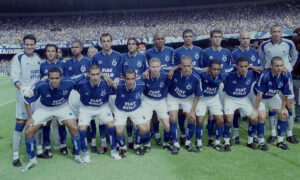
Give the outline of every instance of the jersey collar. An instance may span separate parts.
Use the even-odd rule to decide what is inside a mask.
[[[53,64],[57,64],[58,61],[57,58]],[[45,61],[50,65],[53,63],[48,62],[48,60]]]
[[[82,54],[81,57],[79,60],[75,60],[75,59],[76,58],[72,57],[73,62],[77,61],[81,61],[84,56]]]
[[[243,52],[248,52],[250,48],[249,46],[246,50],[244,50],[239,46],[238,48]]]
[[[129,90],[129,88],[128,90],[125,82],[125,87],[127,91],[133,91],[136,87],[136,81],[135,84],[133,88],[134,89]]]
[[[270,42],[273,44],[271,45],[275,45],[275,44],[272,39],[272,37]],[[282,38],[281,38],[279,43],[277,44],[281,44],[282,40]]]
[[[101,82],[101,77],[100,80],[98,84],[98,85],[93,86],[90,80],[89,81],[89,82],[91,86],[91,87],[95,88],[93,87],[99,87]]]
[[[186,50],[191,49],[192,50],[194,46],[193,47],[193,44],[191,48],[187,48],[183,45],[182,47]]]
[[[237,76],[240,78],[242,78],[246,77],[248,72],[250,71],[248,70],[244,76],[240,76],[238,73],[238,69],[236,72],[237,72]]]
[[[219,50],[215,49],[212,47],[211,47],[213,51],[221,51],[223,48],[221,46]]]
[[[128,55],[128,57],[134,57],[135,58],[136,57],[138,53],[136,52],[134,56],[131,56],[129,52],[127,53]]]
[[[106,53],[105,54],[103,50],[101,50],[101,51],[103,55],[111,55],[113,51],[112,48],[109,54],[108,52],[107,54]]]
[[[163,46],[162,50],[157,50],[155,46],[154,47],[154,48],[156,52],[163,51],[164,51],[165,46]]]
[[[193,71],[191,71],[191,74],[189,76],[185,77],[184,78],[181,71],[180,70],[181,76],[181,78],[183,78],[187,79],[192,75]]]

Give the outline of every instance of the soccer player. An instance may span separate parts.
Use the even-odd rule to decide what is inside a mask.
[[[157,58],[152,58],[149,62],[149,79],[144,79],[145,84],[145,88],[143,92],[143,110],[146,115],[145,116],[147,120],[151,120],[154,111],[156,112],[158,119],[162,121],[164,128],[164,134],[163,149],[167,150],[171,150],[169,143],[170,137],[170,125],[168,112],[166,99],[168,92],[169,83],[168,74],[166,70],[161,69],[161,63],[159,59]],[[148,148],[150,151],[150,142],[146,142],[145,147],[143,148]]]
[[[93,47],[89,47],[88,50],[87,54],[90,59],[92,59],[93,56],[97,53],[98,53],[98,49],[92,46]]]
[[[146,51],[146,55],[147,63],[149,64],[150,59],[154,58],[158,58],[161,62],[162,68],[168,70],[170,70],[174,65],[174,59],[173,57],[174,53],[174,49],[170,47],[164,45],[165,43],[165,38],[164,34],[160,31],[159,31],[155,33],[153,39],[154,43],[154,47]],[[159,122],[155,114],[153,117],[152,123],[153,127],[153,131],[155,138],[156,145],[161,146],[162,146],[161,139],[159,131]],[[145,72],[148,73],[148,71]]]
[[[257,74],[253,70],[249,70],[249,63],[248,59],[244,57],[240,57],[237,61],[236,70],[230,72],[225,81],[224,86],[225,95],[224,100],[224,112],[226,120],[226,125],[225,123],[224,129],[223,138],[225,142],[224,151],[227,152],[231,151],[230,146],[231,129],[233,121],[234,112],[238,109],[243,115],[247,116],[249,120],[248,137],[248,141],[247,146],[255,150],[255,146],[253,142],[253,138],[255,133],[257,129],[257,123],[255,118],[251,118],[250,116],[253,110],[253,106],[248,96],[250,92],[253,83],[256,79]]]
[[[100,67],[97,65],[92,65],[89,67],[88,76],[89,76],[79,82],[74,88],[79,92],[80,96],[80,100],[81,104],[79,108],[79,120],[78,122],[81,140],[81,147],[83,151],[83,158],[88,164],[90,161],[90,157],[87,150],[86,134],[87,128],[91,121],[92,117],[97,116],[101,122],[101,123],[106,125],[109,133],[111,148],[111,157],[115,159],[121,159],[121,158],[116,150],[116,130],[114,126],[113,116],[108,106],[109,95],[112,93],[112,89],[103,78],[100,78],[101,74]]]
[[[247,31],[243,31],[239,34],[239,38],[240,46],[235,49],[232,53],[232,65],[236,65],[237,59],[243,56],[247,58],[250,64],[249,65],[249,69],[251,69],[257,72],[262,71],[262,69],[260,61],[259,52],[256,50],[250,47],[250,33]],[[232,138],[234,142],[234,144],[240,144],[239,137],[239,124],[240,114],[239,112],[235,112],[234,114],[233,127],[233,136]]]
[[[100,37],[100,43],[102,48],[103,49],[93,56],[92,60],[92,64],[98,64],[103,74],[107,76],[113,80],[115,85],[116,84],[117,84],[120,78],[121,58],[121,54],[111,49],[112,43],[112,39],[113,41],[111,34],[107,33],[103,33]],[[101,145],[99,149],[98,153],[103,154],[107,151],[106,136],[107,132],[106,127],[104,124],[100,124],[99,127],[100,136],[101,140]],[[109,100],[109,105],[111,109],[112,113],[114,110],[114,103],[116,96],[114,95],[110,95]]]
[[[215,142],[213,146],[218,151],[222,152],[223,150],[222,146],[220,145],[220,141],[223,134],[224,122],[222,107],[218,92],[220,84],[223,83],[227,76],[225,73],[221,72],[221,62],[218,60],[212,60],[209,67],[207,72],[203,71],[199,73],[201,79],[203,95],[199,101],[196,108],[196,116],[197,120],[196,131],[196,137],[197,141],[196,146],[196,152],[202,152],[202,140],[203,126],[207,108],[210,113],[216,121],[216,137]]]
[[[264,132],[266,115],[265,110],[265,105],[268,105],[269,109],[276,112],[278,116],[277,131],[278,129],[277,146],[284,150],[288,150],[288,147],[283,141],[287,125],[286,119],[288,116],[288,112],[286,108],[287,98],[288,95],[292,94],[289,83],[289,78],[287,74],[283,74],[284,63],[282,57],[273,57],[271,61],[271,68],[266,69],[260,77],[258,81],[254,86],[253,91],[253,96],[252,100],[254,105],[254,112],[257,117],[258,114],[258,123],[257,128],[259,139],[259,149],[264,151],[268,151],[268,147],[266,145],[264,141]],[[282,101],[278,94],[280,90],[282,94]]]
[[[264,68],[268,68],[271,63],[271,59],[276,56],[278,56],[282,58],[284,62],[284,72],[291,72],[293,67],[297,60],[298,53],[294,44],[292,41],[284,38],[282,38],[282,28],[279,24],[275,24],[270,28],[271,39],[266,41],[262,44],[259,52],[261,61]],[[287,136],[286,138],[290,143],[297,144],[298,142],[292,131],[294,122],[293,118],[292,107],[292,103],[294,95],[292,87],[292,93],[288,98],[287,108],[289,112],[287,132]],[[269,116],[269,125],[270,123],[271,134],[267,140],[269,143],[273,143],[276,139],[276,114],[274,113]],[[289,84],[292,86],[292,82]]]
[[[114,112],[115,116],[115,122],[117,138],[118,143],[120,146],[120,154],[122,158],[126,157],[126,151],[127,153],[125,142],[124,134],[124,130],[126,122],[129,117],[133,123],[137,126],[137,132],[134,150],[135,150],[136,154],[140,155],[144,155],[144,151],[141,147],[142,142],[150,142],[150,133],[149,131],[150,127],[143,113],[141,106],[141,96],[143,92],[145,84],[142,80],[137,80],[136,72],[132,69],[126,69],[124,76],[124,80],[120,80],[118,85],[113,87],[115,87],[116,97]],[[145,151],[148,151],[147,148]]]
[[[16,117],[16,122],[15,129],[13,135],[13,166],[18,167],[22,166],[22,165],[19,159],[19,151],[20,145],[22,138],[22,132],[25,126],[26,120],[27,122],[28,117],[24,103],[23,96],[26,89],[26,86],[30,86],[39,81],[40,77],[40,65],[41,61],[39,56],[36,54],[34,52],[36,45],[36,39],[34,35],[30,34],[24,36],[23,40],[24,52],[15,55],[12,60],[11,73],[11,79],[13,83],[17,89],[16,98],[16,109],[15,113]],[[37,150],[37,154],[42,154],[42,148],[40,145]],[[39,135],[43,132],[40,131],[38,135]]]
[[[192,69],[193,65],[191,57],[187,56],[183,56],[181,59],[181,70],[175,70],[169,87],[169,93],[167,96],[167,103],[169,112],[170,126],[170,130],[174,145],[171,153],[174,155],[178,154],[179,148],[177,132],[177,126],[178,112],[179,106],[181,106],[188,119],[188,132],[187,139],[185,143],[185,148],[190,152],[194,151],[191,141],[193,137],[195,130],[195,120],[196,122],[195,109],[197,104],[201,95],[202,97],[201,82],[200,78]]]
[[[139,42],[138,45],[138,50],[137,48],[138,53],[145,54],[146,52],[146,47],[144,42]]]
[[[84,76],[82,75],[78,77],[70,78],[63,78],[61,72],[58,67],[54,67],[48,70],[48,80],[42,81],[37,82],[34,86],[34,96],[30,98],[25,97],[25,106],[28,114],[28,118],[25,135],[26,149],[28,155],[29,161],[27,165],[21,171],[26,171],[31,168],[36,166],[37,162],[35,156],[35,150],[34,146],[36,141],[33,135],[41,126],[46,124],[49,118],[55,117],[60,123],[64,123],[68,128],[72,136],[71,137],[72,141],[75,151],[75,161],[86,166],[86,162],[82,160],[81,155],[80,149],[81,145],[80,136],[78,131],[78,127],[76,123],[75,118],[67,102],[69,96],[71,91],[77,82],[81,80]],[[33,114],[29,105],[39,99],[41,103],[37,109]]]
[[[192,59],[193,64],[193,68],[198,69],[202,67],[201,63],[202,63],[201,59],[202,55],[202,49],[199,47],[193,45],[194,33],[191,29],[185,29],[183,32],[182,37],[184,42],[183,46],[182,46],[178,48],[174,51],[174,61],[175,65],[179,65],[180,63],[181,57],[186,56],[190,56]],[[180,138],[180,145],[184,145],[185,143],[186,138],[185,121],[186,117],[182,111],[181,109],[179,112],[178,118],[178,122],[181,133]]]
[[[58,48],[57,57],[57,59],[64,62],[63,53],[62,49],[60,48]]]
[[[222,31],[218,29],[215,29],[210,32],[210,38],[212,46],[212,47],[208,48],[203,51],[202,64],[204,70],[207,70],[209,66],[211,61],[215,59],[219,60],[222,64],[221,69],[222,67],[222,71],[230,71],[232,70],[231,61],[231,54],[229,50],[224,48],[222,48],[221,44],[223,36],[223,35]],[[208,134],[209,138],[208,142],[208,146],[212,146],[213,144],[213,138],[215,126],[215,121],[212,116],[209,116],[207,126]],[[223,85],[222,83],[219,89],[219,96],[221,100],[222,104],[224,102],[224,98]]]

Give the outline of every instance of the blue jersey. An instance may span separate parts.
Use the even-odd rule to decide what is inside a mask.
[[[141,96],[143,92],[145,86],[143,81],[141,80],[137,80],[135,86],[132,90],[128,90],[125,84],[125,82],[124,80],[120,80],[116,90],[116,99],[115,104],[118,109],[124,111],[129,112],[133,111],[137,109],[141,106]]]
[[[169,82],[168,75],[167,71],[163,70],[161,70],[158,78],[151,78],[151,71],[149,74],[149,79],[144,79],[145,84],[145,88],[143,92],[143,94],[149,98],[153,99],[158,100],[162,99],[166,97],[168,93]]]
[[[257,74],[252,70],[248,70],[248,72],[243,76],[241,76],[239,75],[237,70],[233,70],[235,71],[230,72],[224,83],[224,90],[229,96],[238,97],[244,97],[248,95],[251,89],[253,83],[256,79],[257,78]]]
[[[92,59],[92,64],[97,64],[101,68],[101,72],[113,80],[120,77],[121,65],[122,61],[121,58],[121,54],[113,50],[112,51],[110,54],[104,54],[103,51],[101,51],[94,55]]]
[[[149,65],[149,61],[153,58],[157,58],[160,59],[162,67],[162,68],[170,70],[174,65],[174,57],[173,59],[174,50],[173,48],[166,46],[164,46],[162,50],[158,50],[154,47],[146,51],[146,56],[147,62]]]
[[[228,73],[221,72],[215,79],[211,77],[212,76],[208,73],[203,71],[199,71],[196,73],[199,73],[201,79],[202,87],[203,96],[206,97],[211,96],[215,96],[218,92],[220,84],[224,82],[228,74]]]
[[[63,75],[65,76],[65,63],[61,61],[57,60],[56,59],[55,63],[50,63],[47,61],[43,61],[45,62],[41,63],[40,70],[41,78],[45,77],[43,76],[48,76],[48,70],[51,68],[55,67],[59,68]]]
[[[181,58],[184,56],[188,56],[192,58],[192,63],[193,61],[194,68],[198,68],[202,67],[202,59],[201,61],[203,51],[202,50],[201,48],[196,46],[192,46],[192,48],[186,48],[184,46],[177,48],[174,52],[174,61],[175,65],[177,65],[181,63]]]
[[[228,70],[232,68],[231,63],[232,59],[230,51],[228,49],[222,48],[220,50],[216,50],[211,47],[206,49],[203,52],[202,62],[203,68],[208,67],[210,66],[210,62],[215,59],[219,60],[222,64],[222,69],[227,70]]]
[[[260,57],[259,58],[259,53],[256,49],[250,48],[247,50],[243,50],[239,47],[235,49],[232,53],[232,65],[235,65],[238,59],[238,58],[242,57],[246,57],[248,60],[250,65],[255,66],[261,66]]]
[[[258,91],[259,92],[263,93],[262,99],[267,99],[271,98],[277,94],[280,90],[282,94],[287,96],[292,94],[291,90],[292,86],[290,79],[290,73],[286,74],[281,74],[277,76],[273,76],[271,72],[271,68],[267,68],[269,69],[265,69],[263,73],[260,77],[258,81],[254,86],[254,92],[256,96]]]
[[[65,76],[72,76],[77,75],[88,72],[88,70],[91,64],[91,60],[90,59],[86,57],[82,57],[80,60],[76,60],[73,58],[70,59],[66,61],[65,65],[65,69],[66,71]]]
[[[80,100],[82,103],[82,104],[86,106],[99,107],[105,103],[107,103],[109,99],[109,96],[112,92],[112,90],[103,78],[101,78],[99,84],[95,86],[94,86],[90,83],[90,79],[91,78],[87,77],[86,78],[82,80],[75,86],[75,90],[76,90],[79,92],[80,96]]]
[[[68,100],[70,93],[75,85],[82,79],[86,76],[82,75],[79,75],[79,76],[68,77],[64,77],[61,82],[58,88],[53,88],[51,87],[48,79],[45,81],[40,81],[35,84],[34,87],[33,92],[34,90],[34,96],[31,98],[24,98],[26,103],[30,104],[31,103],[35,101],[41,96],[40,100],[41,104],[42,104],[49,107],[62,105],[64,103]]]
[[[173,77],[170,83],[169,89],[169,93],[174,97],[179,98],[185,98],[193,94],[198,97],[203,95],[201,87],[201,81],[199,76],[196,72],[192,71],[192,73],[187,77],[183,77],[180,70],[175,70],[177,71],[174,71]]]
[[[121,76],[125,77],[125,71],[130,68],[135,70],[138,77],[141,77],[143,73],[146,69],[146,57],[142,54],[138,53],[134,56],[130,56],[129,53],[126,53],[122,55],[121,75]]]

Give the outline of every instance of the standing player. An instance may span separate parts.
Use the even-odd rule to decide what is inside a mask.
[[[93,56],[92,60],[92,64],[98,64],[103,74],[107,76],[113,80],[115,85],[116,84],[117,84],[120,78],[121,58],[121,54],[111,49],[112,43],[112,38],[111,34],[107,33],[103,33],[100,37],[100,42],[102,49],[102,50]],[[104,124],[99,124],[99,129],[101,141],[101,145],[99,149],[99,154],[103,154],[107,151],[106,136],[107,132],[106,127]],[[115,95],[111,95],[109,98],[109,105],[113,113],[113,111],[115,98]]]
[[[270,40],[266,41],[262,44],[259,52],[263,68],[268,68],[271,63],[271,59],[276,56],[278,56],[282,58],[284,62],[284,72],[291,72],[293,67],[297,60],[298,54],[294,43],[290,40],[282,38],[282,27],[277,24],[271,27],[270,32],[271,36],[272,36]],[[287,139],[290,143],[297,144],[298,142],[292,131],[294,122],[293,118],[292,107],[292,102],[294,98],[294,94],[292,90],[292,94],[288,98],[287,108],[289,112],[287,132]],[[267,140],[270,144],[276,140],[276,114],[272,114],[271,117],[269,114],[269,120],[271,132],[271,134]],[[290,82],[290,86],[292,86],[292,79]]]
[[[257,72],[261,71],[262,69],[259,54],[259,52],[253,48],[250,47],[250,33],[246,31],[244,31],[240,33],[239,38],[240,46],[237,48],[232,52],[232,65],[236,65],[237,59],[241,57],[246,57],[248,60],[250,64],[249,65],[249,69],[251,69]],[[239,112],[235,112],[234,114],[233,127],[233,135],[232,139],[233,139],[235,144],[240,144],[239,137],[239,124],[240,114]]]
[[[169,113],[170,123],[170,129],[174,144],[172,151],[172,155],[178,154],[179,148],[177,132],[177,126],[178,112],[179,106],[181,106],[188,119],[188,134],[187,139],[185,143],[185,148],[190,152],[194,151],[191,141],[193,137],[195,130],[195,120],[196,122],[195,109],[197,104],[201,95],[202,97],[201,82],[200,78],[192,69],[193,66],[191,57],[187,56],[183,56],[181,59],[181,64],[182,70],[175,70],[169,87],[169,93],[167,97],[167,101]]]
[[[27,86],[31,86],[35,83],[40,80],[40,65],[41,61],[39,56],[36,54],[34,52],[36,45],[36,39],[34,35],[30,34],[31,35],[25,35],[23,39],[24,52],[15,55],[12,60],[11,73],[11,79],[13,83],[17,89],[16,98],[16,121],[15,130],[13,134],[13,166],[18,167],[22,166],[22,165],[19,159],[19,151],[20,145],[22,138],[22,132],[25,126],[26,121],[28,117],[24,103],[23,99],[23,95]],[[38,154],[42,154],[42,148],[40,145],[38,148]],[[40,133],[41,135],[41,130]]]
[[[222,67],[222,70],[228,71],[232,70],[231,61],[231,54],[229,50],[224,48],[222,48],[221,44],[223,36],[223,35],[222,31],[218,29],[215,29],[210,32],[210,38],[212,46],[213,47],[208,48],[203,51],[202,64],[205,71],[209,66],[211,61],[215,59],[219,60],[222,64],[221,69]],[[208,134],[209,138],[208,142],[208,146],[212,146],[215,126],[215,121],[213,117],[209,116],[207,126]],[[223,85],[222,83],[219,89],[219,96],[222,102],[224,101],[223,96],[224,96],[223,89]]]
[[[93,56],[97,53],[98,53],[98,49],[92,46],[93,47],[89,47],[88,50],[87,54],[90,59],[92,59]]]
[[[145,43],[141,41],[141,42],[138,43],[138,47],[137,52],[145,55],[146,51],[146,47]]]
[[[173,48],[164,45],[165,43],[165,37],[162,32],[159,31],[155,33],[153,39],[154,43],[154,47],[146,51],[146,56],[148,64],[149,64],[150,59],[154,58],[158,58],[161,62],[162,68],[168,70],[170,70],[174,65],[174,57],[173,59],[174,52]],[[153,118],[152,122],[154,135],[155,135],[155,141],[158,146],[160,146],[162,145],[159,130],[159,122],[156,115],[154,115]]]
[[[193,68],[198,69],[202,67],[201,63],[202,63],[201,59],[202,55],[202,49],[199,47],[193,45],[194,33],[191,29],[185,29],[182,36],[184,43],[184,45],[178,48],[174,51],[174,61],[175,65],[179,65],[181,63],[180,61],[182,56],[187,56],[191,57],[193,64]],[[179,110],[178,118],[178,122],[181,133],[180,140],[180,145],[184,145],[185,143],[186,138],[185,121],[186,117],[181,110],[180,112]]]
[[[270,110],[275,111],[278,116],[278,120],[277,127],[278,133],[277,146],[287,151],[288,147],[283,141],[287,124],[286,118],[288,117],[288,112],[286,108],[287,96],[292,93],[289,84],[289,78],[287,74],[283,74],[283,70],[284,66],[283,59],[280,57],[273,57],[271,61],[271,68],[266,69],[261,76],[258,81],[254,86],[253,91],[252,100],[254,104],[254,111],[255,115],[258,115],[258,125],[257,129],[259,138],[259,149],[264,151],[268,151],[268,147],[266,145],[264,141],[264,132],[266,115],[265,110],[265,105],[267,104]],[[282,101],[278,94],[280,90],[282,94]]]
[[[41,126],[46,124],[49,118],[55,117],[60,123],[64,123],[68,128],[71,133],[71,137],[72,141],[75,151],[75,161],[81,164],[85,165],[86,163],[82,160],[80,151],[81,143],[77,125],[73,114],[69,106],[66,102],[74,85],[85,76],[81,76],[72,78],[65,78],[63,79],[61,71],[58,68],[54,67],[48,70],[49,80],[37,82],[34,87],[34,96],[30,98],[25,97],[25,104],[28,115],[28,120],[25,133],[26,135],[25,141],[26,143],[26,150],[28,155],[29,161],[25,168],[22,169],[22,171],[26,171],[31,168],[36,166],[37,162],[35,156],[35,150],[34,146],[36,141],[33,135]],[[30,104],[38,100],[40,96],[41,103],[35,112],[32,115]]]
[[[124,76],[124,80],[121,80],[117,86],[115,86],[116,90],[116,99],[114,111],[115,117],[116,134],[117,134],[118,143],[120,146],[120,154],[122,158],[126,157],[126,148],[124,135],[124,127],[128,118],[130,118],[133,123],[137,126],[137,132],[136,139],[134,147],[136,154],[140,155],[144,155],[144,150],[141,149],[141,144],[144,142],[149,142],[150,138],[149,125],[142,111],[141,104],[141,96],[143,92],[145,84],[142,80],[135,80],[137,79],[136,75],[135,70],[131,69],[126,69]],[[150,150],[146,148],[146,152]]]

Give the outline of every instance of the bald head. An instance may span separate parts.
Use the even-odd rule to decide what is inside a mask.
[[[153,40],[155,44],[155,48],[159,50],[163,49],[165,41],[165,37],[163,33],[161,32],[156,32],[154,35]]]
[[[249,48],[250,42],[250,33],[247,31],[242,31],[239,36],[240,47],[245,50]]]

